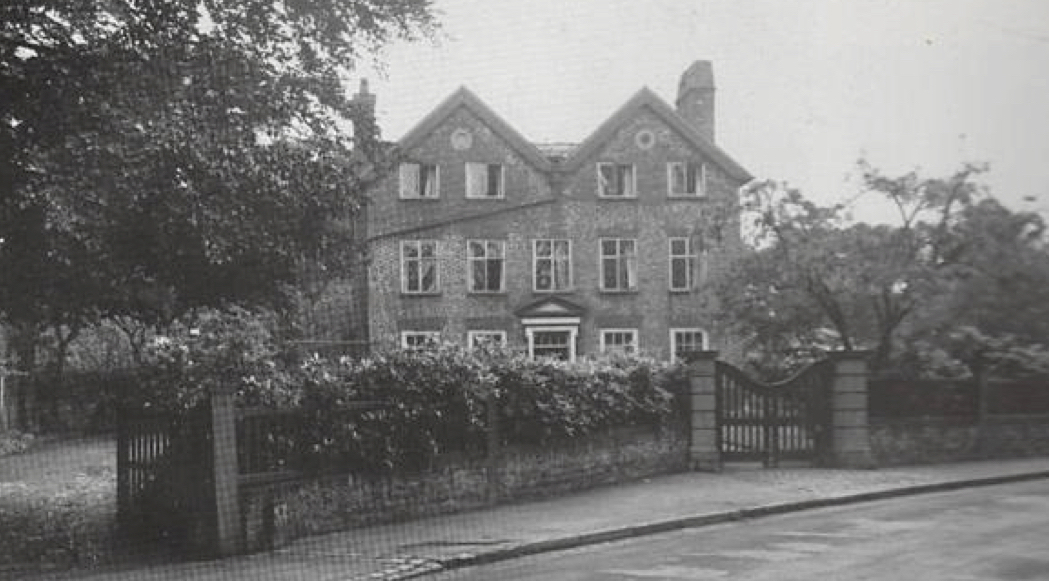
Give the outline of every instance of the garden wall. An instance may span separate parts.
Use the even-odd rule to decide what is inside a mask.
[[[997,458],[1010,458],[1049,455],[1049,414],[1033,415],[990,415],[981,423],[972,418],[944,417],[909,418],[872,418],[869,429],[872,453],[878,465],[921,464]]]
[[[442,458],[433,470],[420,474],[389,475],[382,477],[346,475],[242,490],[242,500],[246,550],[251,551],[279,546],[297,537],[341,530],[367,525],[469,510],[491,505],[547,497],[660,474],[684,471],[688,468],[688,433],[684,425],[668,427],[634,427],[536,448],[515,447],[502,450],[491,471],[487,460]]]

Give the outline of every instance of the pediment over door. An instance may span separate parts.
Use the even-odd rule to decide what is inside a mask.
[[[555,296],[543,298],[518,308],[515,313],[526,324],[544,324],[555,321],[562,323],[571,323],[578,324],[585,312],[585,308],[566,299]]]

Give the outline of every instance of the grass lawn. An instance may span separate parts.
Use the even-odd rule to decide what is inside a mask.
[[[0,457],[0,578],[35,570],[93,566],[113,562],[115,555],[116,476],[115,471],[115,439],[110,436],[84,439],[37,441],[24,453]]]

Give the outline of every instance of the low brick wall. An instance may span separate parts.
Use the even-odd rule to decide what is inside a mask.
[[[423,474],[368,477],[345,475],[243,490],[241,496],[243,521],[247,550],[256,551],[282,545],[294,538],[376,524],[470,510],[494,504],[541,498],[667,473],[685,471],[688,467],[688,434],[683,425],[671,428],[631,428],[538,448],[510,448],[502,451],[491,482],[486,460],[445,459],[433,470]]]
[[[872,419],[869,428],[872,452],[878,465],[924,464],[993,458],[1023,457],[1049,455],[1049,415],[1000,415],[988,417],[981,425],[970,419],[958,418],[940,418]]]

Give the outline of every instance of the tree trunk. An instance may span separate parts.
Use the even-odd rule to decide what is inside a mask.
[[[40,327],[31,323],[22,323],[11,326],[11,340],[12,350],[16,358],[16,370],[22,374],[18,381],[13,383],[11,398],[14,412],[12,424],[23,431],[38,432],[36,399],[33,387],[32,375],[35,371],[37,350],[40,338]]]

